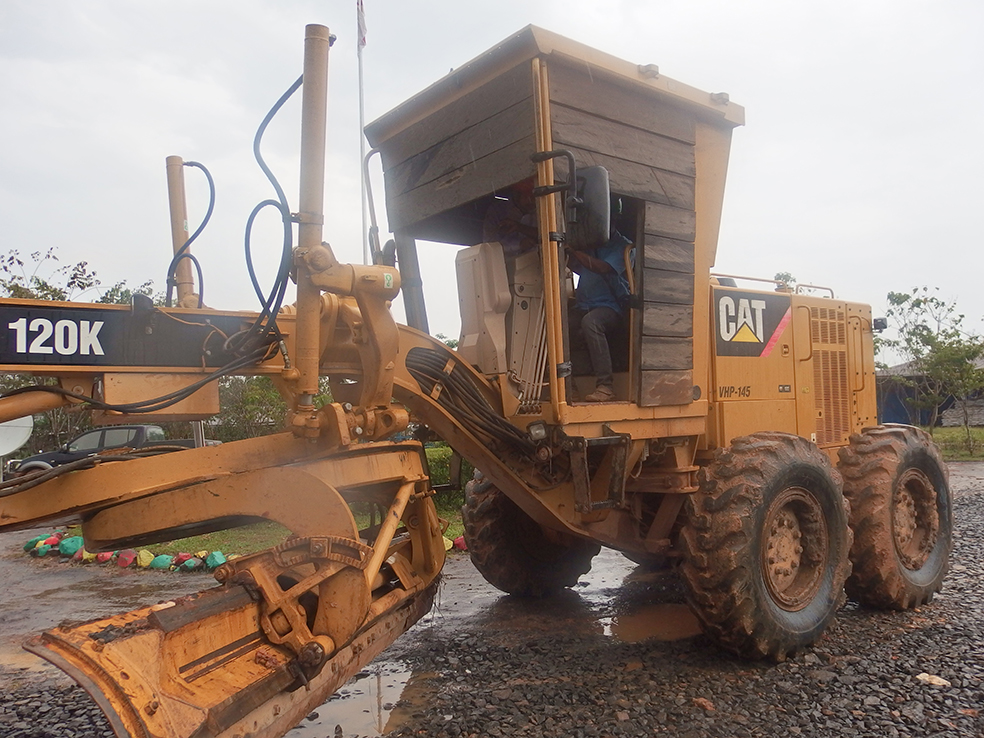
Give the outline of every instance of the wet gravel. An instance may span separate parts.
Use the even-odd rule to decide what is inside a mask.
[[[600,611],[573,592],[550,602],[531,604],[503,597],[477,615],[462,619],[434,618],[391,647],[385,658],[402,660],[424,681],[423,696],[398,704],[406,713],[402,726],[388,736],[545,736],[569,737],[670,735],[697,738],[708,736],[984,736],[984,464],[954,464],[950,475],[954,494],[955,545],[951,570],[944,591],[931,604],[910,613],[867,611],[850,602],[816,648],[780,665],[742,662],[722,652],[702,636],[667,642],[621,643],[612,638],[606,624],[628,602],[670,603],[683,601],[679,585],[672,577],[640,577],[614,588]],[[60,680],[40,683],[25,674],[0,674],[0,735],[9,738],[99,738],[112,735],[94,704],[82,691]],[[920,674],[946,680],[937,686]],[[327,730],[325,737],[354,734]]]

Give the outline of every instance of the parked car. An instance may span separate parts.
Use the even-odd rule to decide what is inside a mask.
[[[181,446],[194,449],[196,442],[192,439],[168,439],[163,429],[156,425],[121,425],[100,428],[85,432],[54,451],[41,453],[19,460],[13,460],[8,463],[7,470],[8,475],[21,475],[31,471],[48,469],[108,450],[117,449],[140,449],[155,446]],[[221,442],[206,440],[205,445],[216,445]]]

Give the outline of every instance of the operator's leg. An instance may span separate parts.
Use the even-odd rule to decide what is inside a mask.
[[[614,399],[614,384],[612,362],[607,334],[618,329],[620,322],[620,315],[614,310],[607,307],[600,307],[592,310],[585,314],[581,322],[581,329],[596,379],[596,390],[584,398],[590,402],[604,402]]]

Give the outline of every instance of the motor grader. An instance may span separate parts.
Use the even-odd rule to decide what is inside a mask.
[[[328,30],[309,25],[305,41],[300,200],[293,211],[275,182],[286,242],[280,274],[256,314],[206,309],[194,292],[180,158],[168,159],[177,306],[111,306],[6,299],[0,302],[3,369],[51,379],[0,398],[0,420],[68,406],[105,423],[208,418],[220,412],[215,379],[232,374],[269,376],[290,404],[283,433],[161,455],[122,453],[11,480],[0,487],[0,521],[6,530],[79,520],[90,552],[147,544],[264,519],[280,522],[292,533],[280,546],[231,561],[217,570],[218,588],[95,622],[64,625],[34,638],[26,647],[64,669],[91,692],[119,736],[280,736],[428,611],[446,555],[421,439],[439,437],[482,472],[468,485],[463,513],[470,556],[487,580],[514,595],[544,596],[574,584],[603,545],[641,562],[678,568],[701,626],[720,646],[744,656],[781,660],[818,640],[848,593],[867,606],[903,609],[924,604],[942,586],[951,546],[951,509],[945,465],[926,434],[912,427],[876,425],[873,324],[869,307],[764,279],[752,284],[713,272],[732,129],[743,123],[743,109],[722,93],[708,94],[666,77],[653,65],[632,64],[529,26],[369,125],[365,133],[382,161],[392,242],[381,249],[373,226],[373,265],[341,264],[322,238]],[[629,243],[624,256],[630,291],[622,334],[611,341],[616,396],[609,402],[579,402],[593,382],[573,355],[569,255],[607,242],[614,222]],[[461,245],[456,262],[462,329],[457,351],[428,335],[418,252],[433,241]],[[534,184],[536,244],[519,254],[484,236],[483,221],[495,200],[523,181]],[[389,307],[402,288],[408,326],[396,324]],[[288,277],[298,285],[295,305],[282,306]],[[319,397],[321,378],[328,378],[330,397]],[[390,440],[412,428],[417,440]]]

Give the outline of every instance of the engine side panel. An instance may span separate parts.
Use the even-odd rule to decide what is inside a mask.
[[[713,371],[712,420],[708,439],[711,446],[724,446],[737,437],[764,430],[776,430],[798,434],[828,449],[847,444],[850,434],[876,422],[871,320],[869,306],[822,297],[714,286],[711,298]]]

